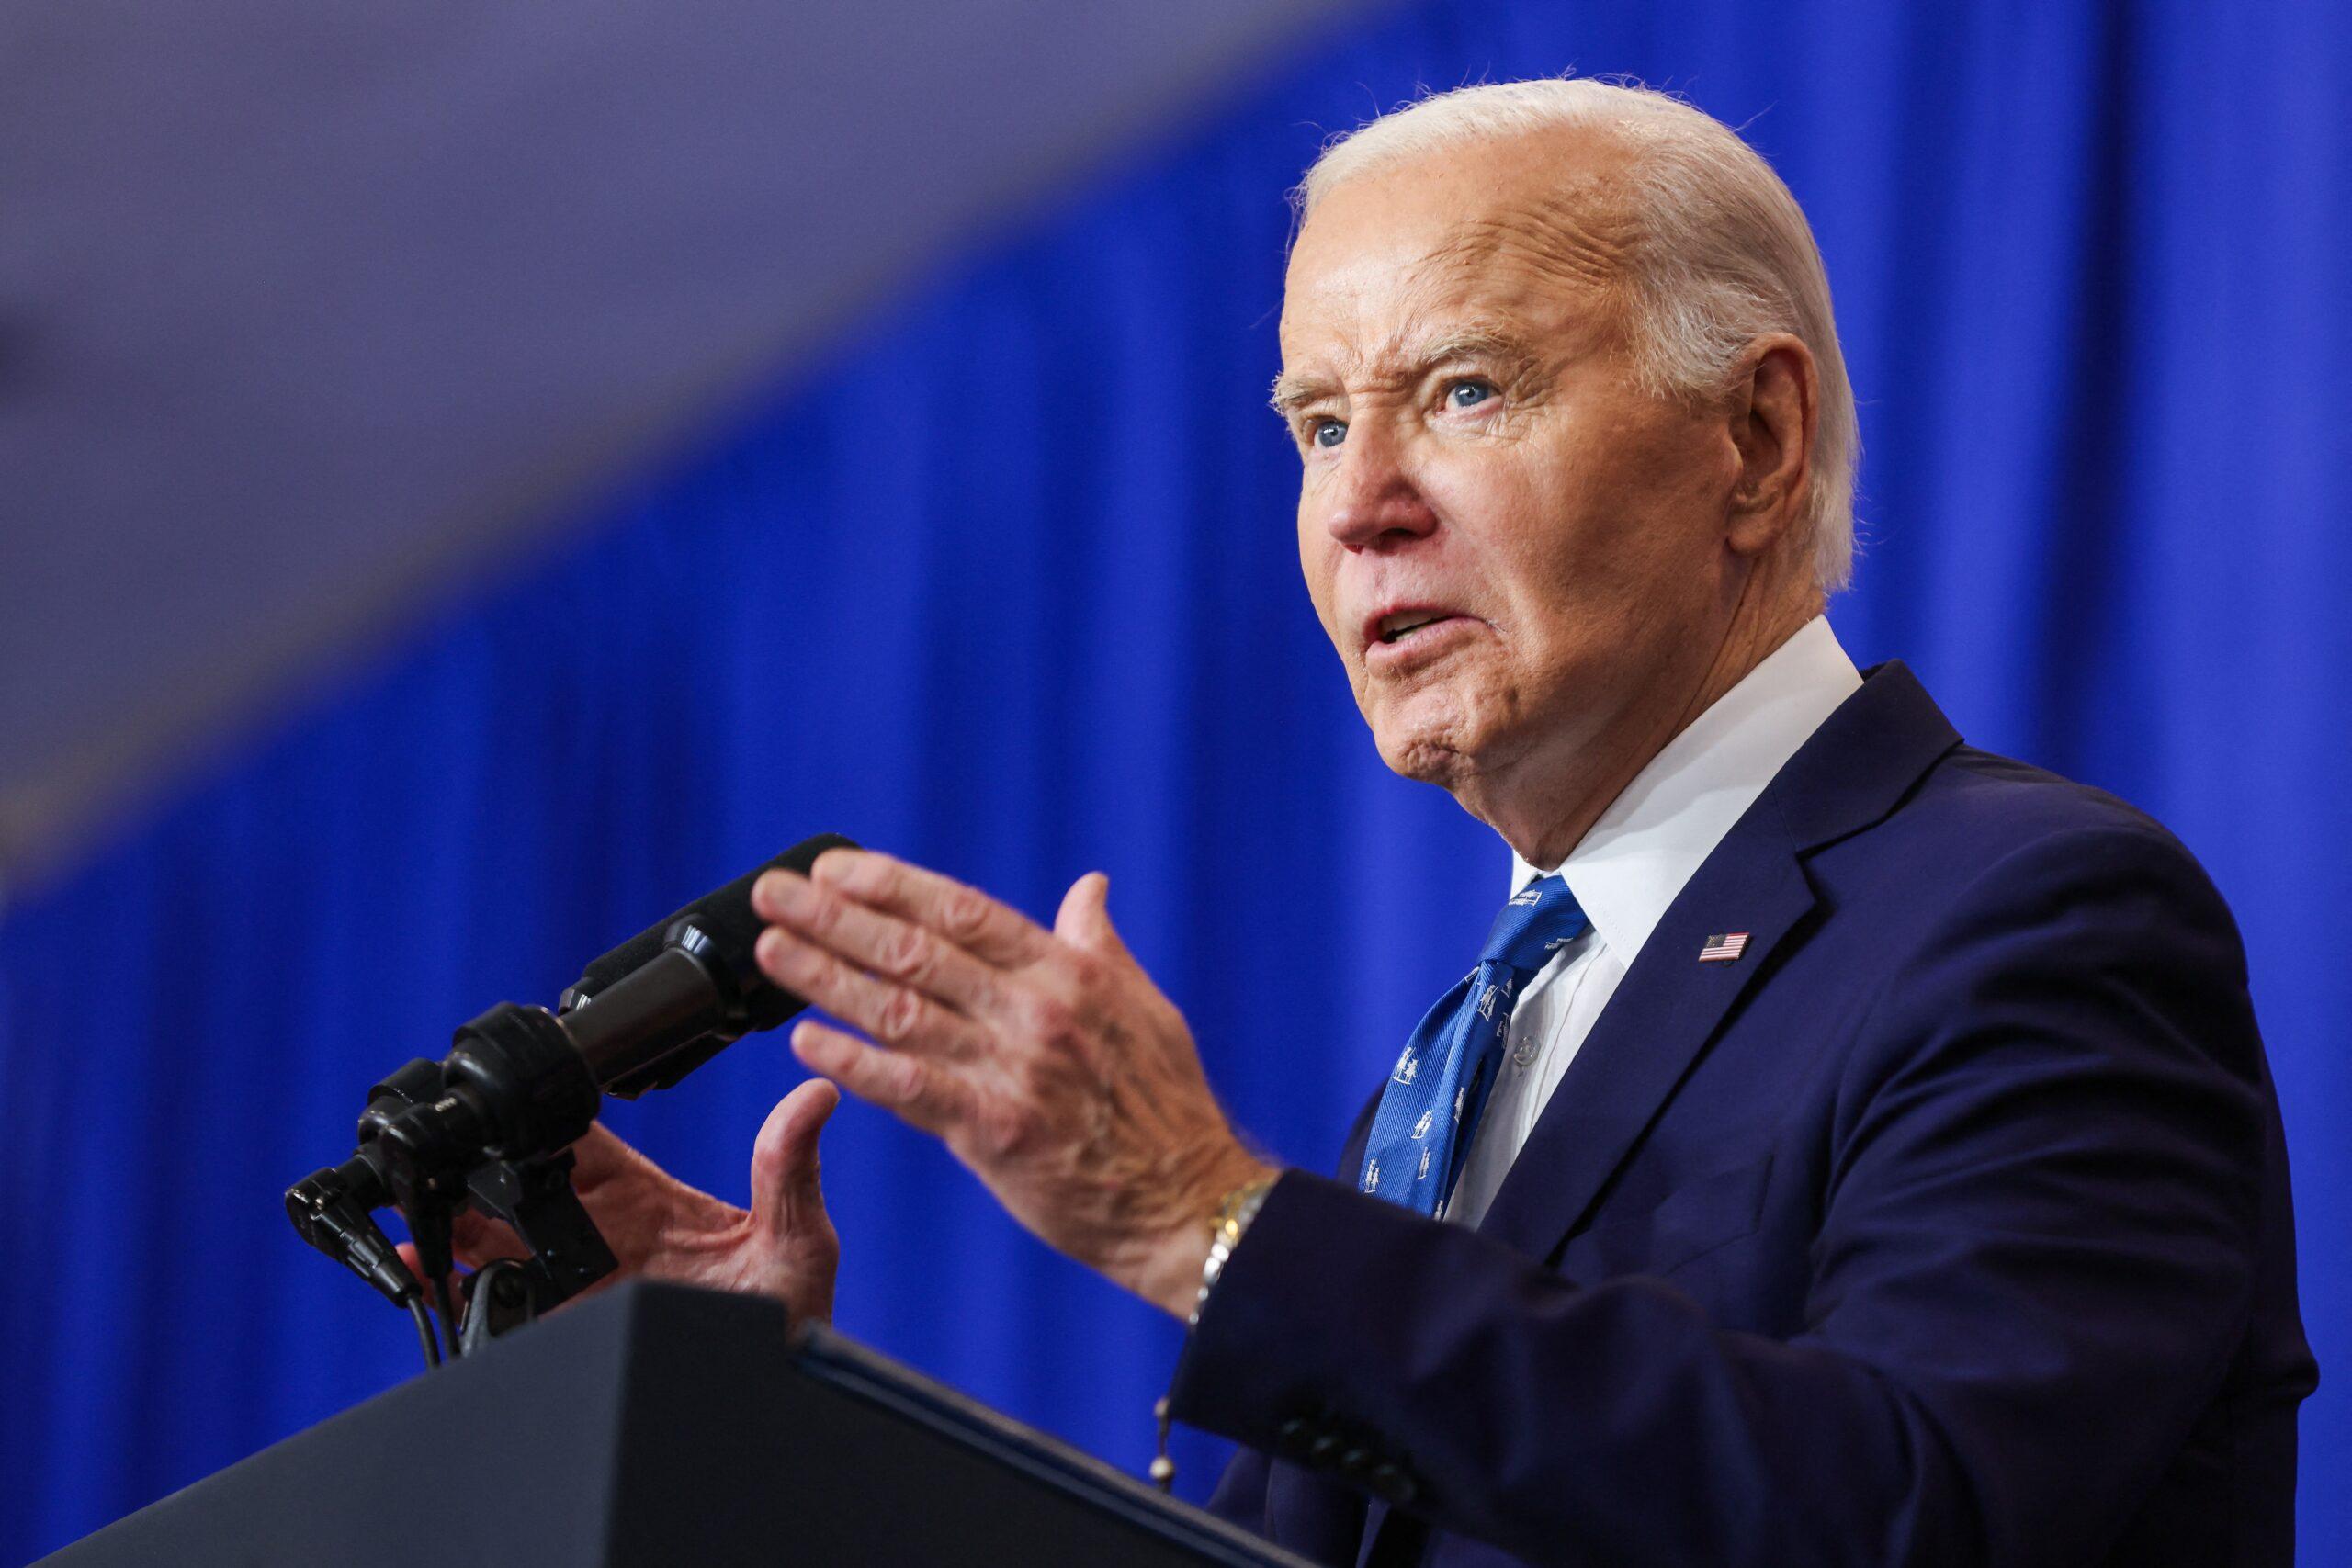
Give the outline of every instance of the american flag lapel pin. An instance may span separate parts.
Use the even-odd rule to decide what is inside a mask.
[[[1698,962],[1704,964],[1735,962],[1743,954],[1750,933],[1744,931],[1709,934],[1698,955]]]

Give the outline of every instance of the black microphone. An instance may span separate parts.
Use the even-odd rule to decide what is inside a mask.
[[[591,963],[561,999],[561,1017],[539,1008],[503,1002],[460,1027],[443,1063],[413,1062],[372,1092],[355,1158],[315,1174],[287,1193],[288,1210],[300,1234],[398,1302],[414,1293],[413,1282],[366,1214],[390,1201],[407,1213],[428,1276],[447,1270],[446,1225],[425,1226],[425,1215],[448,1213],[466,1201],[468,1179],[488,1159],[514,1164],[554,1156],[587,1133],[604,1093],[627,1098],[673,1085],[744,1033],[774,1028],[807,1007],[807,1001],[772,984],[757,967],[754,944],[764,924],[750,907],[751,886],[771,869],[806,873],[828,849],[857,847],[846,837],[826,833],[804,841],[695,901]],[[581,1282],[611,1262],[583,1261]]]
[[[587,964],[559,1001],[562,1025],[606,1094],[631,1100],[650,1089],[668,1089],[742,1034],[774,1028],[807,1007],[805,1000],[772,984],[757,966],[754,949],[763,923],[750,907],[751,887],[763,874],[781,868],[805,874],[826,850],[858,847],[844,836],[825,833],[803,841],[676,912]]]
[[[421,1287],[369,1213],[390,1199],[383,1146],[375,1140],[385,1124],[409,1107],[438,1098],[444,1085],[440,1065],[421,1058],[412,1061],[369,1089],[369,1103],[358,1122],[358,1153],[340,1166],[321,1168],[286,1193],[287,1211],[300,1236],[313,1247],[342,1262],[397,1305],[404,1305],[420,1294]]]
[[[564,995],[560,1018],[541,1008],[503,1002],[459,1028],[443,1066],[444,1093],[436,1100],[412,1107],[384,1123],[379,1136],[391,1145],[393,1188],[404,1209],[412,1195],[433,1199],[486,1153],[512,1161],[554,1152],[585,1134],[604,1093],[628,1098],[673,1084],[744,1033],[774,1027],[806,1008],[806,1001],[768,981],[756,964],[755,944],[763,925],[748,902],[752,883],[773,868],[806,872],[824,851],[854,843],[830,833],[808,840],[694,902],[597,960]]]

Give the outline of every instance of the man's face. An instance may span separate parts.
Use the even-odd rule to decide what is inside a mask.
[[[1713,655],[1737,589],[1724,529],[1740,460],[1723,417],[1645,392],[1635,374],[1616,278],[1630,229],[1623,209],[1623,154],[1604,141],[1526,138],[1453,150],[1356,177],[1329,191],[1304,227],[1290,261],[1281,333],[1284,371],[1276,391],[1303,457],[1298,538],[1308,589],[1384,758],[1397,772],[1454,788],[1643,726],[1642,705],[1679,701]]]

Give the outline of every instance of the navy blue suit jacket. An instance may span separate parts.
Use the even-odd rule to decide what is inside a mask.
[[[1307,1556],[1333,1563],[1845,1564],[2284,1564],[2290,1562],[2295,1406],[2315,1380],[2297,1311],[2287,1165],[2233,920],[2192,857],[2157,824],[2111,797],[1964,745],[1909,672],[1880,666],[1790,761],[1677,897],[1590,1032],[1478,1229],[1436,1223],[1307,1173],[1283,1176],[1226,1269],[1179,1366],[1174,1414],[1245,1444],[1212,1506]],[[1736,963],[1698,964],[1707,936],[1750,932]]]

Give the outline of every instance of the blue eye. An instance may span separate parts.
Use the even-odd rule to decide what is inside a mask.
[[[1316,446],[1327,448],[1336,447],[1343,441],[1346,429],[1345,422],[1327,419],[1316,422],[1311,430],[1310,439]]]
[[[1450,406],[1457,408],[1468,408],[1483,402],[1494,395],[1495,389],[1487,382],[1476,378],[1454,382],[1448,389],[1446,396]]]

